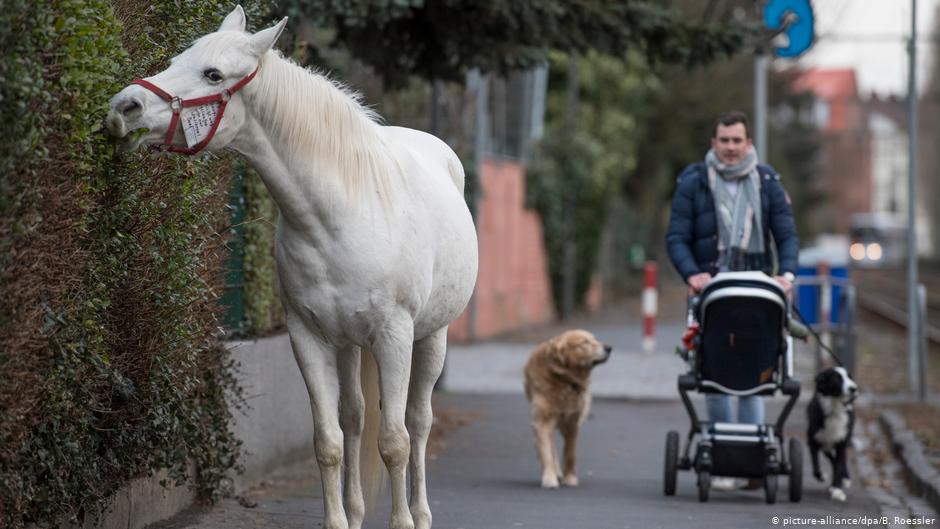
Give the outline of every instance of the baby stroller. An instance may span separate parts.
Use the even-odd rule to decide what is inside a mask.
[[[790,501],[799,502],[802,495],[802,444],[791,437],[784,451],[784,431],[785,423],[800,394],[800,382],[793,378],[792,340],[788,335],[789,303],[783,290],[775,280],[760,272],[729,272],[719,274],[708,284],[699,297],[689,300],[689,328],[683,340],[687,348],[679,351],[689,366],[689,372],[678,377],[678,388],[691,422],[684,451],[680,454],[679,432],[667,432],[665,448],[664,493],[668,496],[675,495],[678,470],[693,470],[697,473],[698,499],[703,502],[708,501],[712,475],[763,480],[766,503],[775,503],[778,487],[778,475],[788,475]],[[700,419],[688,395],[690,391],[741,396],[756,395],[774,395],[779,391],[790,397],[775,423],[761,424],[715,423]]]

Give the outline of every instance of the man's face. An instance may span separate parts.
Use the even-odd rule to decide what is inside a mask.
[[[747,137],[747,132],[744,123],[735,123],[730,125],[718,124],[715,134],[711,141],[711,145],[721,162],[726,165],[733,165],[738,163],[742,160],[752,144],[751,139]]]

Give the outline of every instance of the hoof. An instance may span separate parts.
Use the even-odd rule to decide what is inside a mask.
[[[842,489],[833,487],[834,488],[830,488],[830,496],[832,500],[842,502],[846,501],[847,497],[845,493]]]
[[[562,485],[569,487],[577,487],[579,483],[578,479],[576,475],[568,475],[562,478]]]

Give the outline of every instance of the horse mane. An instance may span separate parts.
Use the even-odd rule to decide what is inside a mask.
[[[286,147],[290,163],[298,159],[316,156],[317,161],[340,174],[349,198],[359,198],[368,190],[377,191],[383,201],[388,197],[389,180],[393,172],[400,175],[400,168],[394,154],[384,139],[378,114],[363,105],[359,94],[317,72],[307,69],[284,57],[277,50],[271,50],[263,56],[259,73],[255,81],[258,85],[252,96],[260,121]]]

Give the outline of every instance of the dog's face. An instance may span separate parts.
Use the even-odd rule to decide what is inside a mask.
[[[817,393],[822,396],[837,398],[845,402],[848,402],[855,398],[858,390],[857,384],[851,379],[846,370],[842,367],[833,367],[819,373],[815,379]]]
[[[612,348],[596,339],[591,333],[583,330],[572,330],[562,334],[552,340],[555,360],[560,364],[574,370],[589,370],[595,366],[604,362],[609,358]]]

